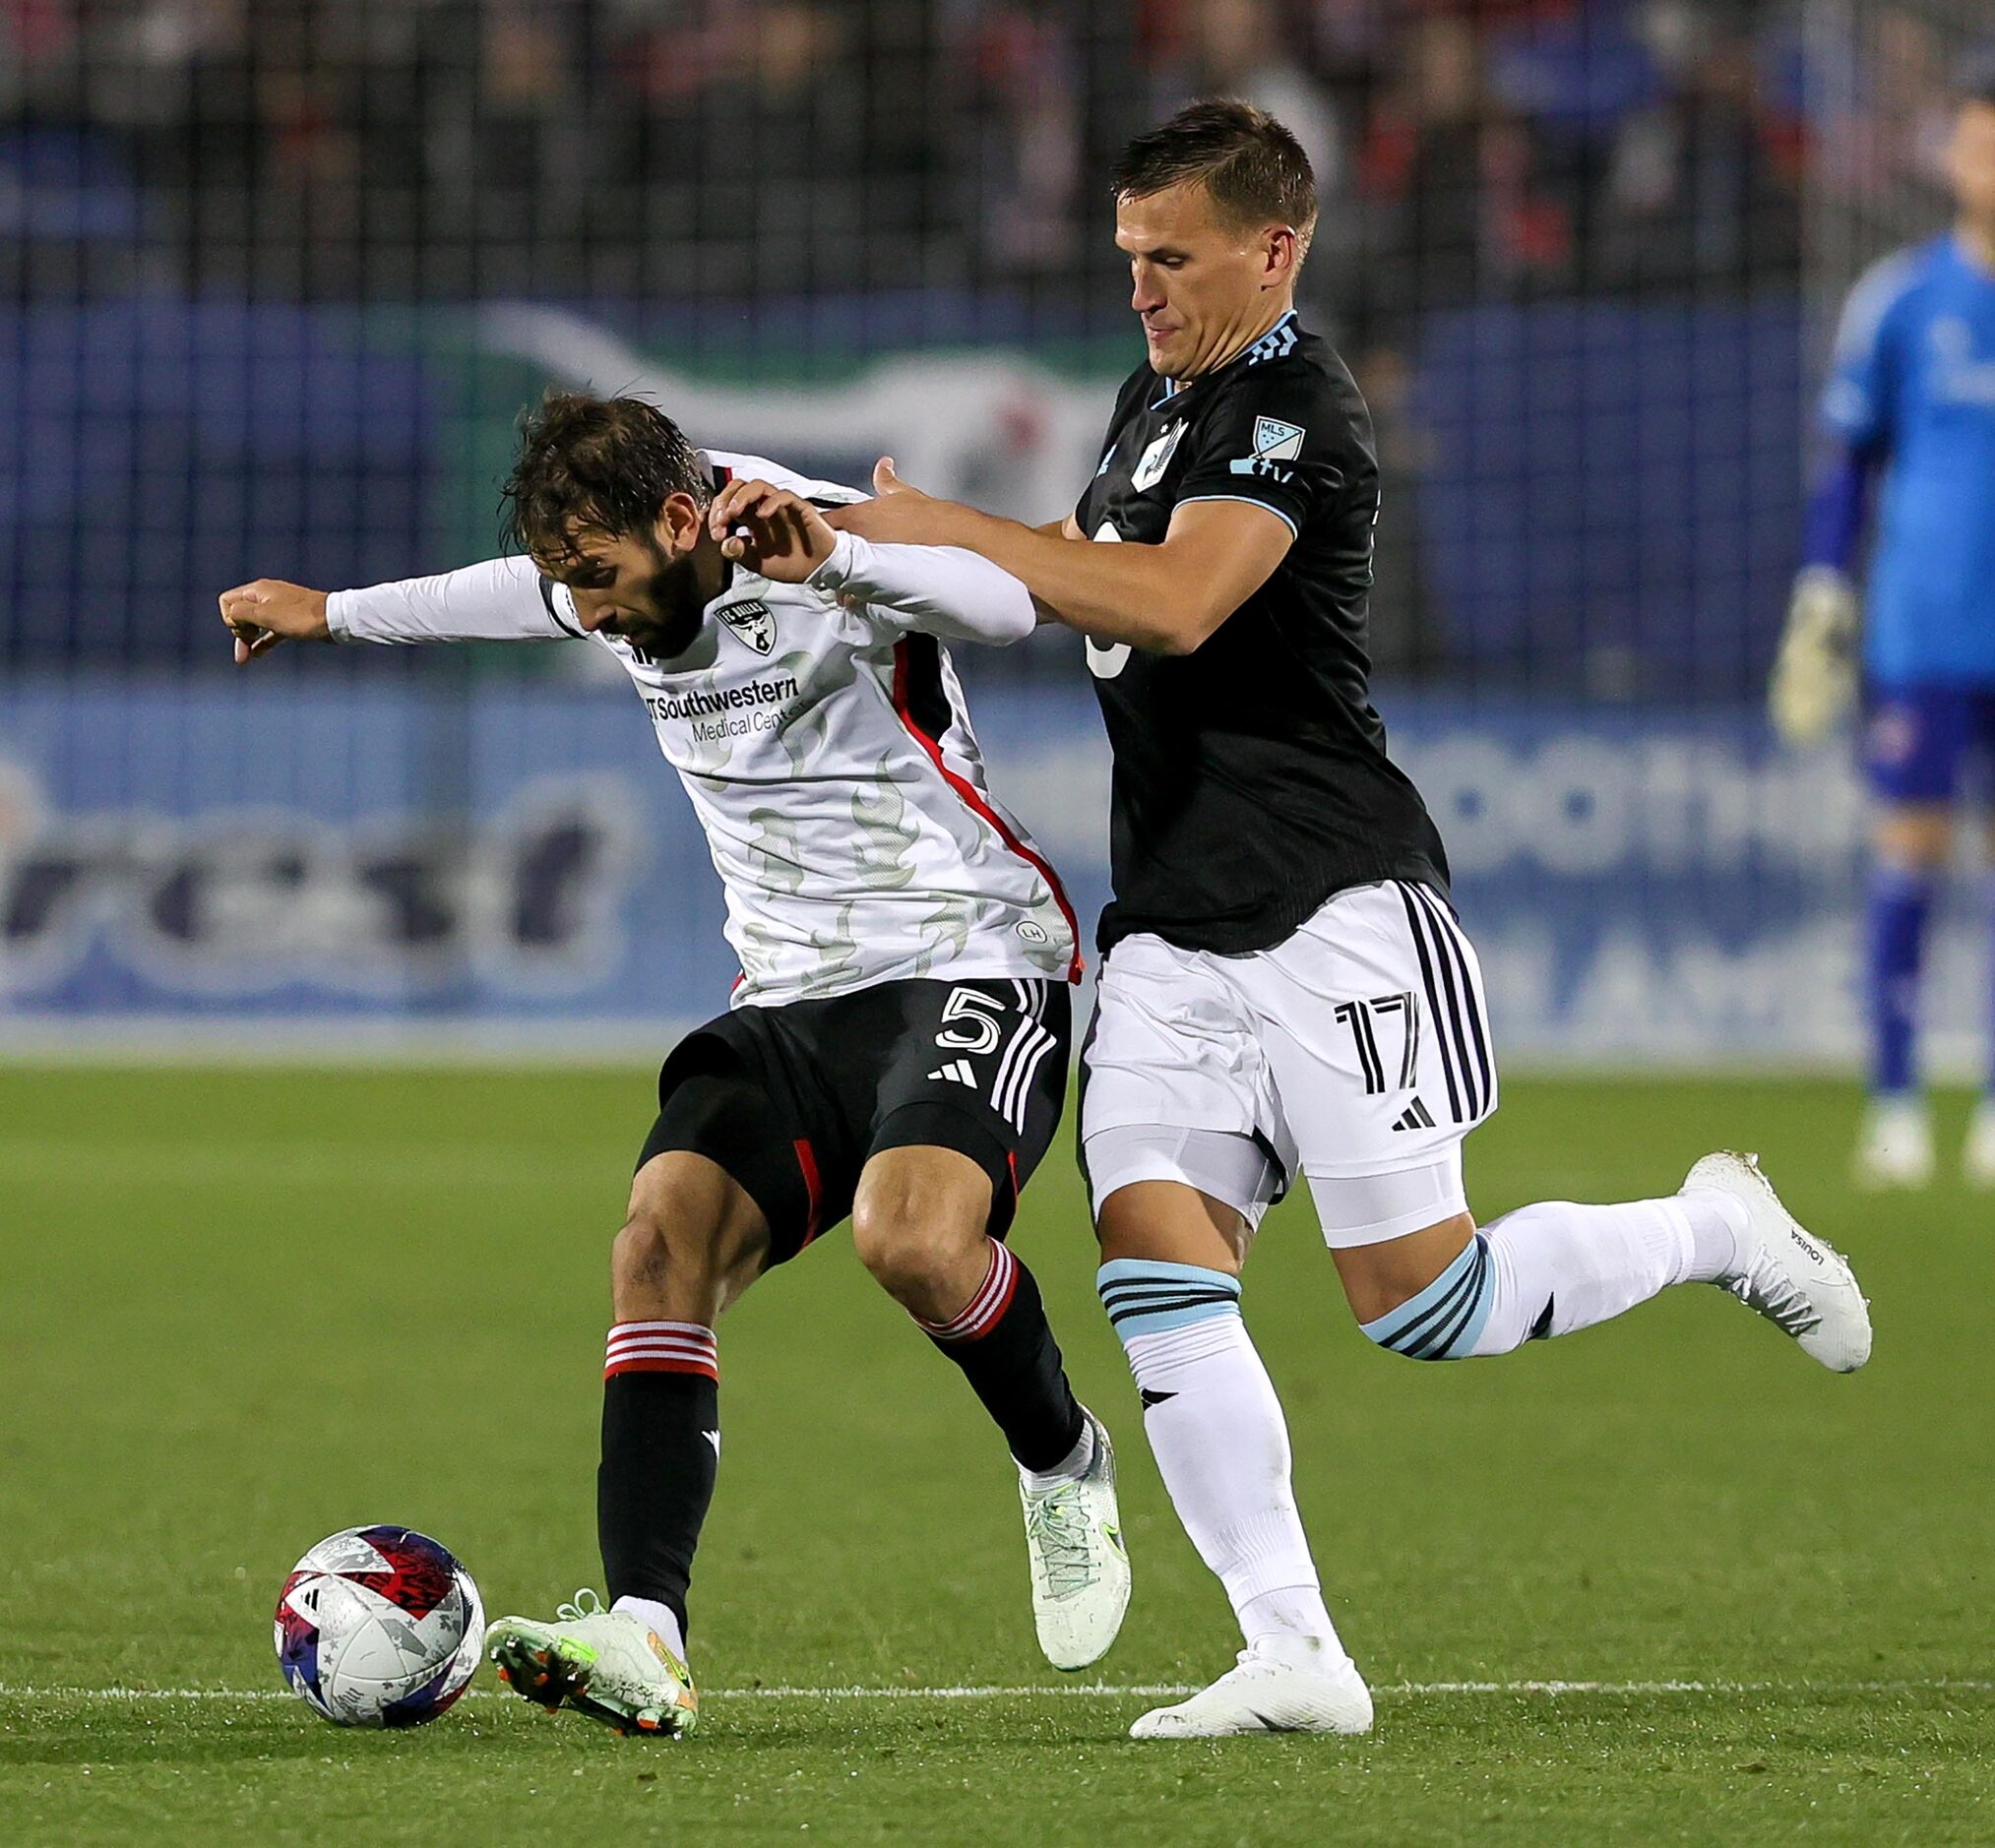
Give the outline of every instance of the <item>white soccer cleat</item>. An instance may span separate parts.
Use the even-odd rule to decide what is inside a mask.
[[[1824,1241],[1803,1229],[1784,1207],[1754,1155],[1723,1151],[1707,1155],[1694,1165],[1679,1192],[1713,1189],[1726,1193],[1746,1206],[1750,1229],[1745,1263],[1736,1275],[1719,1280],[1719,1285],[1794,1338],[1804,1351],[1834,1372],[1851,1372],[1863,1366],[1871,1354],[1872,1331],[1867,1303],[1846,1261]]]
[[[604,1610],[594,1592],[584,1590],[573,1603],[561,1605],[554,1623],[508,1616],[493,1623],[486,1632],[486,1650],[502,1681],[523,1696],[551,1711],[564,1704],[626,1735],[632,1733],[683,1738],[696,1729],[700,1702],[686,1665],[642,1619],[630,1613]]]
[[[1923,1098],[1901,1096],[1873,1097],[1866,1109],[1853,1163],[1853,1178],[1857,1186],[1867,1192],[1924,1188],[1931,1183],[1936,1166],[1929,1111]]]
[[[1963,1156],[1963,1179],[1968,1186],[1980,1189],[1995,1189],[1995,1098],[1983,1098],[1970,1120]]]
[[[1358,1735],[1371,1731],[1375,1712],[1370,1693],[1359,1672],[1346,1656],[1325,1661],[1325,1645],[1297,1637],[1293,1643],[1274,1643],[1267,1639],[1239,1653],[1235,1667],[1204,1690],[1179,1703],[1146,1712],[1129,1729],[1132,1739],[1207,1739],[1250,1734],[1304,1733]]]
[[[1131,1595],[1131,1572],[1120,1525],[1112,1443],[1103,1424],[1084,1408],[1093,1439],[1093,1455],[1084,1475],[1038,1491],[1022,1480],[1020,1490],[1029,1549],[1033,1612],[1039,1644],[1051,1666],[1070,1673],[1087,1667],[1104,1656],[1119,1632]]]

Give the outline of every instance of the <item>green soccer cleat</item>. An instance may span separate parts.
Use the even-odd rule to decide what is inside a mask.
[[[595,1592],[584,1589],[571,1604],[562,1604],[553,1623],[509,1616],[492,1623],[486,1633],[486,1651],[501,1680],[522,1696],[552,1712],[564,1704],[625,1735],[635,1733],[684,1739],[696,1729],[700,1702],[687,1666],[638,1616],[604,1609]]]
[[[1043,1652],[1053,1667],[1069,1673],[1087,1667],[1104,1655],[1119,1632],[1130,1599],[1131,1573],[1117,1507],[1113,1448],[1105,1427],[1083,1408],[1094,1435],[1094,1452],[1085,1474],[1040,1491],[1020,1482],[1029,1549],[1035,1629]]]

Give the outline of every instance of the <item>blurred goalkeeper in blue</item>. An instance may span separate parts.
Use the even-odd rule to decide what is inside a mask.
[[[1858,629],[1866,709],[1862,752],[1875,801],[1865,960],[1873,1092],[1855,1157],[1858,1181],[1877,1187],[1925,1185],[1935,1166],[1929,1114],[1920,1087],[1915,1034],[1929,919],[1953,850],[1956,812],[1964,793],[1995,794],[1995,60],[1965,82],[1946,156],[1959,216],[1950,233],[1883,260],[1858,282],[1847,302],[1822,408],[1831,453],[1810,503],[1803,560],[1770,692],[1774,720],[1789,743],[1813,743],[1831,731],[1857,695]],[[1963,1169],[1969,1183],[1995,1187],[1995,1070],[1969,1129]],[[1874,525],[1861,616],[1854,570],[1866,524]]]

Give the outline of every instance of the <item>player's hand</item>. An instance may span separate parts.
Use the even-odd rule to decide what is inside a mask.
[[[763,480],[736,480],[728,482],[716,496],[709,510],[709,526],[724,557],[778,583],[802,584],[831,557],[838,537],[819,509],[803,497]]]
[[[239,666],[260,657],[284,640],[328,640],[327,593],[281,581],[259,580],[222,592],[218,600],[221,620],[234,636],[234,660]]]
[[[1857,681],[1855,650],[1859,621],[1856,591],[1846,576],[1827,566],[1809,566],[1796,577],[1786,625],[1770,683],[1769,709],[1776,729],[1784,743],[1799,747],[1818,743],[1832,732],[1854,703]]]
[[[931,496],[900,478],[892,457],[883,457],[876,464],[872,477],[876,499],[831,510],[827,517],[833,526],[875,542],[945,544],[958,542],[953,520],[962,511],[957,504]]]

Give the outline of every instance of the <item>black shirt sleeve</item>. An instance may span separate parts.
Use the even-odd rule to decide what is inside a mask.
[[[1296,534],[1338,501],[1352,476],[1359,449],[1368,447],[1368,433],[1360,427],[1362,402],[1342,403],[1317,369],[1278,360],[1265,365],[1245,364],[1187,435],[1188,458],[1176,487],[1175,504],[1216,499],[1247,500],[1277,513]]]
[[[1123,438],[1125,427],[1135,409],[1142,402],[1146,382],[1154,383],[1154,377],[1147,367],[1140,367],[1125,380],[1118,391],[1110,418],[1096,475],[1085,485],[1075,504],[1072,516],[1085,533],[1092,537],[1089,506],[1096,485],[1106,473]]]

